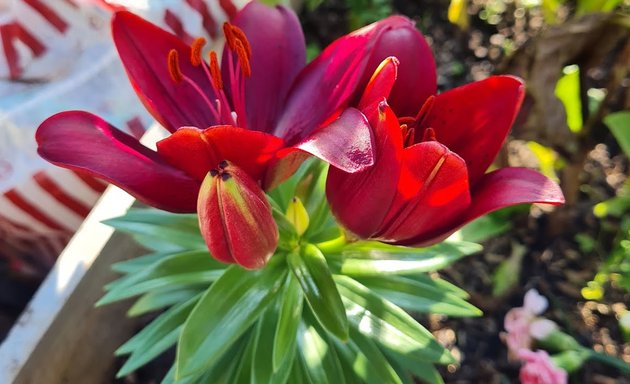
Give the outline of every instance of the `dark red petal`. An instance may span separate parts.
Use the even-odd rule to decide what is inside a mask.
[[[364,72],[374,41],[374,33],[363,30],[359,30],[336,40],[330,45],[300,73],[289,93],[285,111],[281,116],[274,132],[276,136],[284,138],[290,145],[303,140],[310,135],[313,131],[338,110],[349,102],[350,97],[354,95]],[[375,66],[367,77],[375,70]]]
[[[400,63],[398,70],[398,78],[388,99],[389,103],[398,116],[414,116],[425,100],[430,96],[435,94],[437,89],[437,77],[435,63],[431,49],[422,35],[417,29],[412,21],[402,16],[393,16],[374,24],[374,28],[381,31],[369,60],[362,84],[366,83],[373,70],[386,58],[390,56],[396,57]]]
[[[466,160],[471,186],[474,186],[483,175],[496,156],[505,140],[520,107],[524,93],[524,86],[520,79],[509,76],[496,76],[453,89],[437,96],[431,110],[421,126],[434,128],[437,140]],[[419,129],[416,133],[416,143],[422,140],[423,130]]]
[[[471,201],[465,161],[443,145],[434,141],[416,144],[403,150],[403,165],[398,185],[397,195],[377,237],[385,241],[398,241],[422,235],[443,227],[459,219],[466,211]]]
[[[484,175],[475,187],[472,193],[472,201],[469,209],[459,220],[448,228],[405,241],[403,244],[421,246],[438,243],[467,223],[483,215],[508,206],[527,203],[542,203],[556,205],[564,203],[564,197],[560,188],[556,183],[536,171],[524,168],[503,168]]]
[[[100,118],[87,112],[72,111],[60,113],[49,118],[40,125],[36,134],[39,155],[55,164],[66,168],[85,171],[90,174],[104,179],[120,187],[148,205],[174,212],[195,212],[197,196],[200,183],[179,169],[170,165],[155,152],[145,147],[132,137],[120,131]]]
[[[389,96],[397,78],[399,62],[395,57],[388,57],[378,66],[367,84],[359,102],[357,108],[366,115],[369,121],[377,122],[378,105]]]
[[[282,110],[289,89],[300,70],[306,65],[306,53],[304,38],[300,24],[295,13],[282,6],[269,7],[253,0],[238,13],[233,23],[244,31],[250,43],[252,50],[251,64],[252,74],[245,82],[245,92],[248,128],[259,131],[268,132],[272,131]],[[225,74],[227,67],[224,53],[223,69]],[[228,81],[230,76],[224,76]]]
[[[279,237],[278,230],[272,215],[271,208],[263,192],[255,181],[248,176],[246,172],[229,163],[219,174],[213,176],[209,173],[204,180],[199,195],[198,206],[199,220],[201,232],[213,257],[221,261],[231,263],[237,263],[248,269],[259,268],[265,265],[276,249]]]
[[[216,98],[210,94],[211,85],[201,67],[194,67],[190,62],[190,47],[174,35],[129,12],[123,11],[115,13],[112,23],[113,38],[126,71],[134,88],[149,111],[157,120],[171,132],[182,126],[192,126],[205,127],[217,124],[203,98],[189,85],[183,82],[176,84],[170,77],[167,64],[168,53],[172,48],[178,52],[181,71],[199,85],[201,89],[207,91],[210,101]]]
[[[327,162],[335,167],[351,173],[359,171],[373,164],[372,135],[370,127],[365,116],[355,108],[347,108],[338,118],[327,125],[317,130],[304,140],[293,146],[309,153]]]
[[[183,170],[201,182],[210,170],[217,167],[220,161],[227,160],[237,165],[257,181],[263,180],[269,162],[275,157],[275,153],[285,146],[281,139],[262,132],[252,131],[231,126],[215,126],[203,130],[191,127],[184,127],[157,143],[158,153],[167,161],[174,166]]]
[[[370,238],[377,230],[388,211],[390,204],[396,193],[402,158],[402,140],[397,118],[384,102],[379,115],[378,111],[368,114],[376,116],[376,121],[371,121],[374,131],[374,149],[375,157],[374,166],[353,174],[348,173],[333,167],[329,169],[326,189],[327,197],[332,211],[342,225],[361,238]]]

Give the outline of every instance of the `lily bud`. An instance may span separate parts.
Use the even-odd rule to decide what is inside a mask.
[[[225,263],[236,263],[248,269],[262,268],[273,254],[277,246],[279,236],[277,227],[273,219],[271,208],[263,192],[255,181],[240,168],[226,161],[219,163],[218,168],[211,170],[206,176],[201,186],[198,197],[197,207],[201,232],[213,257]]]
[[[286,212],[285,216],[287,217],[288,221],[292,223],[295,228],[296,232],[298,236],[302,236],[307,229],[309,224],[309,216],[304,206],[299,198],[293,197],[289,203]]]

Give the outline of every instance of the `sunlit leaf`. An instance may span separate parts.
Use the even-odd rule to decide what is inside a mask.
[[[299,252],[290,253],[287,258],[288,263],[293,273],[300,285],[303,291],[307,302],[319,322],[325,329],[342,340],[348,339],[348,325],[345,310],[325,258],[321,252],[316,246],[310,244],[306,244],[301,247]]]
[[[359,278],[357,278],[358,281],[382,297],[407,310],[417,312],[443,314],[451,316],[479,316],[483,313],[478,309],[464,300],[444,290],[436,284],[425,281],[419,281],[413,278],[393,275],[384,275]]]
[[[303,303],[304,299],[303,293],[296,278],[292,274],[288,274],[280,305],[280,311],[277,326],[275,330],[275,334],[272,361],[272,366],[274,371],[278,370],[284,360],[293,360],[295,355],[295,347],[297,331],[301,320]]]
[[[430,332],[423,327],[399,307],[373,293],[365,286],[346,276],[334,275],[347,312],[350,325],[366,336],[387,348],[406,355],[410,358],[430,362],[436,362],[447,364],[455,362],[450,353],[435,340]]]
[[[567,124],[571,131],[575,133],[580,132],[583,126],[582,109],[582,104],[580,96],[580,71],[578,65],[571,65],[564,68],[562,77],[557,82],[555,90],[555,94],[562,102],[565,108],[567,119]]]
[[[231,266],[225,272],[205,293],[186,321],[179,340],[177,354],[177,368],[176,377],[183,377],[197,373],[211,366],[256,320],[276,296],[284,281],[286,270],[278,266],[273,261],[261,270],[249,271],[237,266]]]
[[[178,245],[188,249],[208,249],[200,234],[199,228],[198,219],[196,214],[175,214],[155,209],[132,209],[123,216],[107,220],[104,223],[124,232],[139,236],[145,239],[150,238],[163,244],[164,239],[168,239],[168,243]]]

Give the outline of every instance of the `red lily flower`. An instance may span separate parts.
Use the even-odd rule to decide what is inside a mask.
[[[524,95],[522,80],[508,76],[496,76],[436,95],[430,95],[416,105],[413,117],[407,117],[408,103],[402,106],[392,99],[392,108],[384,100],[395,84],[411,95],[416,84],[426,84],[424,76],[404,77],[404,72],[396,81],[398,62],[395,58],[387,58],[369,82],[358,106],[368,117],[375,134],[375,165],[353,175],[331,167],[327,182],[327,196],[334,214],[345,227],[361,238],[370,238],[397,244],[423,246],[441,241],[465,224],[482,215],[507,206],[524,203],[538,203],[559,204],[565,201],[557,184],[535,171],[522,168],[505,168],[485,173],[501,147],[515,118]],[[409,56],[407,50],[419,49],[408,43],[388,48],[390,54],[395,49],[400,50],[403,58]],[[404,114],[396,116],[397,108]],[[434,62],[430,56],[423,59]]]
[[[83,170],[119,186],[149,205],[172,212],[195,212],[198,206],[207,206],[208,193],[199,194],[200,187],[210,171],[226,161],[244,172],[263,190],[269,190],[288,177],[308,155],[314,155],[349,173],[358,171],[373,163],[371,144],[372,135],[366,119],[357,109],[346,108],[363,78],[375,42],[398,26],[394,23],[363,29],[337,40],[309,65],[305,65],[305,48],[303,35],[296,16],[284,7],[270,8],[252,1],[224,29],[226,41],[220,66],[216,54],[211,52],[207,63],[202,57],[203,40],[196,40],[190,47],[175,36],[128,12],[117,12],[112,23],[112,32],[119,54],[135,90],[149,111],[172,134],[157,144],[157,152],[147,148],[98,117],[86,112],[72,111],[54,115],[41,124],[36,135],[40,155],[51,162],[67,168]],[[266,245],[278,234],[274,227],[247,234],[251,242],[264,236]],[[221,260],[239,262],[248,256],[214,254]],[[214,240],[216,236],[205,236],[213,253],[223,252]],[[237,213],[222,216],[224,220],[235,220]],[[201,219],[202,232],[209,225]],[[272,214],[268,207],[263,209],[268,217]],[[250,255],[258,261],[261,255]],[[269,247],[260,250],[266,255]],[[259,205],[246,203],[242,207]]]

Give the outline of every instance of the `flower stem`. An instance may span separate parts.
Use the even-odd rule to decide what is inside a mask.
[[[592,350],[588,350],[590,351],[590,358],[597,361],[610,365],[616,368],[621,372],[625,374],[630,374],[630,364],[627,363],[617,358],[602,353],[596,352]]]
[[[338,253],[347,243],[347,238],[343,234],[338,237],[334,239],[326,241],[316,244],[316,245],[324,255],[325,254]]]

